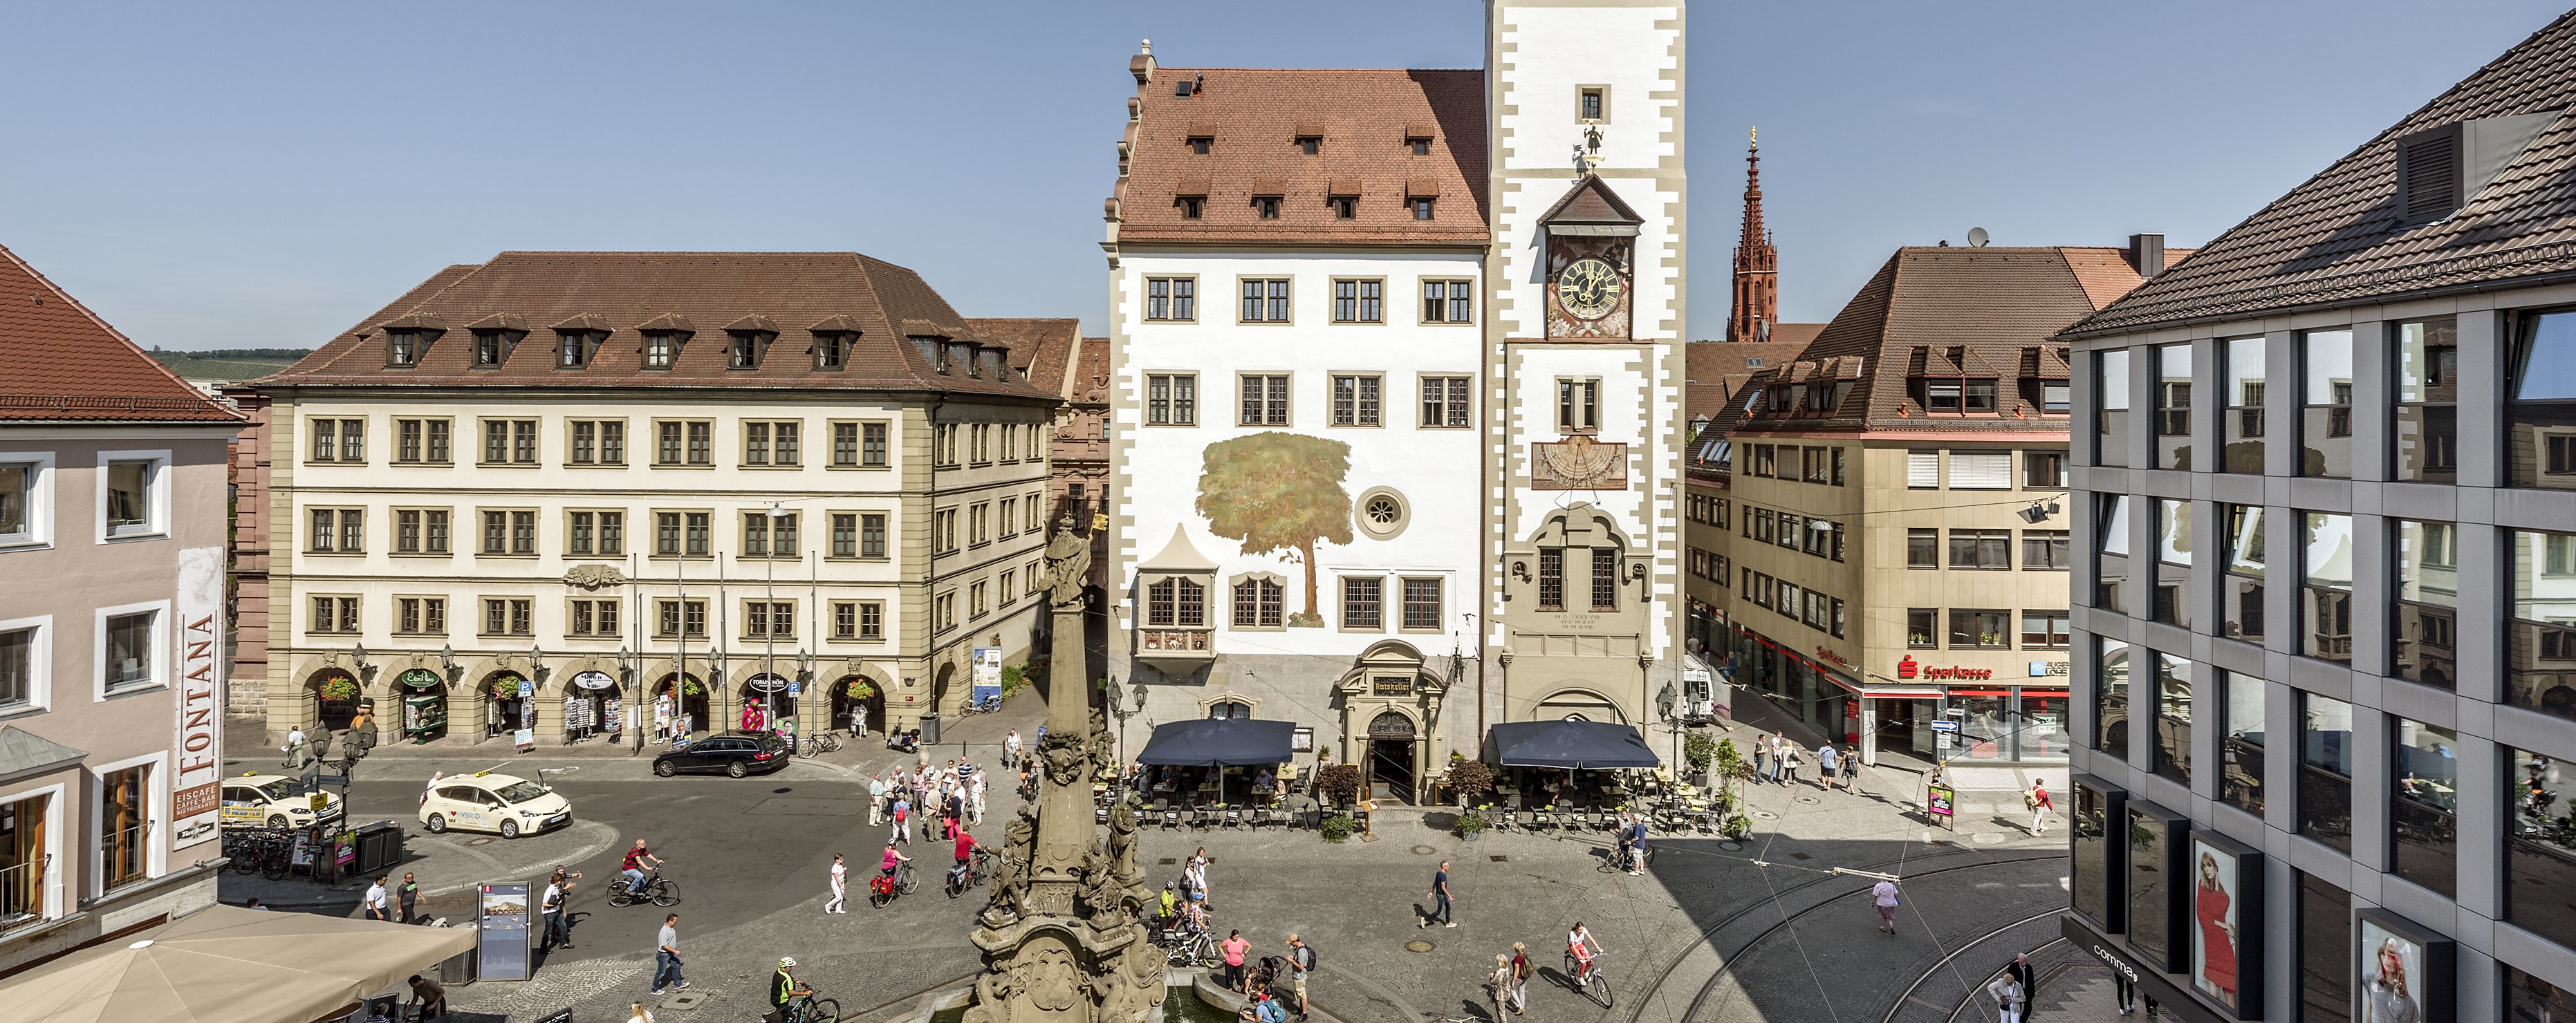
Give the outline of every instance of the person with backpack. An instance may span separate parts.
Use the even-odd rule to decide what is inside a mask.
[[[1509,1002],[1509,1006],[1515,1015],[1524,1015],[1527,1002],[1527,983],[1535,969],[1528,958],[1525,943],[1515,942],[1510,962],[1512,973],[1512,983]]]
[[[1317,952],[1312,946],[1303,942],[1300,935],[1292,932],[1286,938],[1290,951],[1288,962],[1291,989],[1297,1000],[1297,1014],[1301,1021],[1309,1015],[1307,982],[1309,974],[1316,969],[1318,962]]]

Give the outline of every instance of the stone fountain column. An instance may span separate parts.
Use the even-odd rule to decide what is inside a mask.
[[[1131,801],[1116,806],[1105,834],[1095,821],[1092,786],[1095,769],[1105,775],[1116,771],[1107,734],[1090,705],[1093,675],[1084,650],[1083,583],[1090,563],[1090,541],[1061,519],[1047,549],[1052,619],[1047,734],[1035,751],[1044,768],[1035,812],[1024,807],[1008,826],[1003,860],[992,884],[992,898],[972,939],[985,958],[966,1023],[1146,1023],[1159,1019],[1164,992],[1165,957],[1147,938],[1142,916],[1152,897],[1134,860],[1139,820]]]

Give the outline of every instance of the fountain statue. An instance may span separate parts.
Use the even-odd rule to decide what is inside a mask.
[[[1164,955],[1147,938],[1142,910],[1152,899],[1134,859],[1139,815],[1124,802],[1110,813],[1106,836],[1095,821],[1091,782],[1096,774],[1115,772],[1115,763],[1104,763],[1104,725],[1089,704],[1090,678],[1083,641],[1083,585],[1090,563],[1090,539],[1073,531],[1070,517],[1060,520],[1047,548],[1052,650],[1047,733],[1035,752],[1045,766],[1035,813],[1025,810],[1010,824],[991,899],[972,938],[985,960],[965,1023],[1143,1023],[1159,1019],[1165,990]]]

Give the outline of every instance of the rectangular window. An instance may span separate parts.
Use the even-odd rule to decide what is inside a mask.
[[[152,773],[151,764],[105,773],[99,777],[99,869],[103,888],[111,891],[149,879],[155,823],[150,820]]]
[[[1473,282],[1469,280],[1426,280],[1422,282],[1423,296],[1421,321],[1425,323],[1466,324],[1473,322]]]
[[[1373,427],[1381,424],[1382,395],[1382,378],[1374,375],[1333,375],[1332,380],[1332,424],[1338,426],[1356,426]]]
[[[2537,487],[2563,490],[2576,485],[2576,356],[2576,309],[2517,315],[2505,387],[2504,415],[2509,484],[2516,487]]]
[[[594,553],[595,541],[595,512],[567,512],[566,554],[574,556],[589,556]]]
[[[2021,615],[2021,645],[2026,649],[2062,649],[2070,646],[2069,615],[2063,611],[2023,611]]]
[[[1907,532],[1906,564],[1909,569],[1936,569],[1940,567],[1940,530],[1924,528],[1909,528]]]
[[[568,423],[571,436],[569,459],[571,464],[616,466],[625,464],[625,420],[575,420]]]
[[[398,614],[397,631],[405,634],[420,635],[444,635],[446,631],[445,615],[446,599],[437,597],[404,597],[397,600]]]
[[[2126,826],[2128,871],[2127,902],[2128,943],[2144,963],[2164,962],[2175,938],[2173,917],[2169,912],[2179,882],[2172,876],[2177,858],[2175,844],[2185,839],[2175,833],[2175,822],[2133,801],[2128,805]]]
[[[1007,540],[1019,532],[1018,498],[1006,498],[999,500],[996,512],[999,536]]]
[[[1612,548],[1592,548],[1590,552],[1590,605],[1594,611],[1608,611],[1617,609],[1620,580],[1619,575],[1619,551]]]
[[[397,419],[398,446],[396,456],[398,462],[417,464],[447,464],[451,459],[451,437],[452,421],[445,419]]]
[[[364,552],[364,511],[357,509],[336,509],[317,508],[308,510],[307,551],[315,553],[355,554]]]
[[[837,468],[854,467],[858,465],[860,424],[848,422],[830,423],[831,437],[831,465]]]
[[[2063,570],[2071,568],[2070,532],[2063,530],[2023,530],[2021,536],[2022,566],[2024,570]]]
[[[48,509],[41,506],[44,491],[40,485],[45,479],[46,464],[35,462],[0,463],[0,544],[21,544],[39,542],[47,538],[49,531],[42,528]]]
[[[1906,643],[1909,648],[1936,648],[1938,644],[1938,624],[1939,610],[1932,608],[1911,608],[1906,610]]]
[[[2128,442],[2128,420],[2131,402],[2130,387],[2130,352],[2124,349],[2099,351],[2094,355],[2096,367],[2095,409],[2097,422],[2096,463],[2105,466],[2125,466],[2129,465]]]
[[[880,559],[886,557],[887,516],[882,513],[864,513],[859,516],[859,547],[858,556],[863,558]]]
[[[969,538],[969,546],[981,546],[989,542],[991,533],[989,524],[991,507],[989,502],[973,504],[968,510]]]
[[[2353,988],[2355,962],[2353,908],[2349,894],[2338,886],[2302,871],[2299,875],[2298,902],[2299,961],[2296,967],[2300,994],[2297,1023],[2348,1023],[2356,1018]]]
[[[2189,579],[2193,540],[2192,504],[2187,501],[2157,498],[2157,552],[2150,606],[2150,619],[2189,628],[2194,622],[2193,606],[2196,602],[2190,595]]]
[[[2010,452],[1979,452],[1953,451],[1950,456],[1950,487],[1957,490],[2009,490],[2012,486]]]
[[[2226,572],[2221,581],[2223,636],[2260,643],[2265,635],[2264,582],[2265,543],[2262,506],[2220,505],[2222,517],[2226,523]]]
[[[310,605],[311,610],[306,629],[309,633],[336,633],[353,634],[360,631],[361,621],[359,598],[352,596],[313,596]]]
[[[1238,628],[1278,628],[1284,624],[1284,587],[1273,578],[1244,579],[1232,586],[1232,624]]]
[[[1538,571],[1537,584],[1539,609],[1543,611],[1562,611],[1564,606],[1564,548],[1543,548],[1538,551]]]
[[[1558,399],[1558,429],[1561,434],[1590,434],[1599,430],[1599,403],[1600,381],[1596,379],[1559,378],[1556,382]]]
[[[366,461],[366,420],[359,418],[343,419],[315,419],[310,421],[311,447],[309,461],[362,464]]]
[[[559,331],[558,335],[557,362],[559,368],[580,368],[587,364],[587,357],[591,347],[591,339],[586,331]]]
[[[2390,861],[2395,874],[2449,898],[2456,897],[2457,826],[2460,744],[2456,731],[2392,716],[2395,761],[2390,769]]]
[[[2576,603],[2568,595],[2576,590],[2576,535],[2516,530],[2510,534],[2509,560],[2512,576],[2510,619],[2508,623],[2505,696],[2511,704],[2567,718],[2576,718],[2576,701],[2562,696],[2576,672]]]
[[[2064,452],[2025,452],[2023,457],[2024,465],[2024,476],[2023,485],[2025,489],[2064,489],[2070,486],[2066,458]]]
[[[1912,450],[1907,454],[1907,486],[1911,489],[1938,489],[1940,485],[1939,452],[1931,450]]]
[[[2215,675],[2222,696],[2219,753],[2222,768],[2219,783],[2221,801],[2259,817],[2263,812],[2265,724],[2265,685],[2261,678],[2221,671]]]
[[[829,548],[831,557],[842,558],[856,557],[858,549],[857,529],[858,515],[850,513],[832,513],[829,519],[830,525]]]
[[[1427,376],[1421,378],[1422,396],[1421,426],[1431,428],[1462,428],[1470,425],[1469,377],[1461,376]]]
[[[1149,374],[1147,378],[1147,423],[1151,425],[1196,425],[1196,374]]]
[[[1953,569],[2010,569],[2011,530],[1965,530],[1955,529],[1950,531],[1948,543],[1949,567]]]
[[[1289,280],[1282,278],[1245,278],[1240,280],[1241,296],[1240,321],[1247,323],[1270,322],[1288,322],[1290,315]]]
[[[577,599],[570,602],[567,635],[579,637],[616,638],[622,635],[620,616],[621,602],[609,599]]]
[[[2392,674],[2397,678],[2449,689],[2456,676],[2458,574],[2457,527],[2452,524],[2389,519],[2395,542],[2395,620],[2390,631]]]
[[[1194,296],[1195,278],[1148,278],[1146,319],[1150,321],[1193,321],[1195,317]]]
[[[835,602],[835,639],[866,641],[878,641],[884,638],[884,624],[883,603],[874,601]]]
[[[2303,553],[2302,612],[2306,627],[2301,651],[2311,657],[2347,663],[2351,660],[2351,635],[2354,558],[2352,519],[2347,515],[2308,512],[2303,515],[2307,535]]]
[[[674,638],[684,635],[690,638],[704,638],[707,633],[706,601],[693,599],[685,601],[662,599],[656,601],[657,638]]]
[[[1284,426],[1290,423],[1290,377],[1286,374],[1246,374],[1239,377],[1240,388],[1239,423],[1246,426]]]
[[[2193,662],[2160,652],[2152,655],[2156,670],[2156,729],[2151,754],[2151,769],[2155,774],[2186,786],[2190,786],[2191,760],[2191,722]]]
[[[2266,423],[2265,340],[2260,336],[2219,341],[2219,349],[2224,360],[2226,406],[2222,414],[2221,437],[2223,455],[2219,469],[2224,472],[2258,474],[2264,472]]]
[[[2309,331],[2300,335],[2302,384],[2301,449],[2300,476],[2350,479],[2354,373],[2353,335],[2349,328]]]
[[[792,421],[747,421],[742,424],[744,443],[743,465],[754,466],[794,467],[801,462],[800,440],[801,422]]]
[[[796,604],[792,601],[751,600],[743,603],[743,638],[793,639],[796,635]]]
[[[1342,627],[1348,630],[1374,630],[1383,628],[1383,579],[1376,577],[1342,577],[1343,596]]]
[[[2127,613],[2126,584],[2130,543],[2128,516],[2129,503],[2125,494],[2095,494],[2097,543],[2097,559],[2095,569],[2094,606],[2116,612]]]
[[[1950,634],[1947,642],[1951,649],[2010,649],[2011,637],[2007,631],[2009,612],[2002,610],[1951,609],[1950,614]]]
[[[1383,323],[1383,282],[1379,280],[1335,279],[1334,285],[1333,321],[1339,323]]]
[[[1442,628],[1443,598],[1443,580],[1436,578],[1406,578],[1401,581],[1401,628],[1410,631],[1436,631]]]
[[[2394,479],[2441,483],[2455,483],[2459,456],[2457,420],[2458,379],[2457,324],[2452,316],[2397,324],[2395,377]]]
[[[538,422],[534,420],[485,420],[481,423],[484,434],[483,465],[533,465],[537,463],[537,438]]]
[[[2352,795],[2351,743],[2352,714],[2349,703],[2305,692],[2298,692],[2301,741],[2301,756],[2296,811],[2298,833],[2350,855],[2352,848],[2351,821]]]
[[[672,367],[680,346],[680,339],[675,333],[666,331],[645,332],[643,339],[642,369],[668,369]]]
[[[2095,714],[2093,733],[2096,748],[2113,757],[2125,760],[2129,757],[2126,738],[2130,726],[2129,701],[2130,650],[2127,643],[2106,639],[2099,639],[2097,669],[2093,684]]]
[[[2156,423],[2157,468],[2192,469],[2191,407],[2193,362],[2190,342],[2157,346],[2155,350],[2158,369]]]

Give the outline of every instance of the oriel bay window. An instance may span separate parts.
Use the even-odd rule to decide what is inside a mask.
[[[2346,702],[2302,691],[2297,694],[2301,753],[2296,811],[2298,833],[2349,854],[2351,850],[2352,764],[2351,754],[2352,708]]]
[[[2222,635],[2250,642],[2261,642],[2265,634],[2265,548],[2264,509],[2260,505],[2219,505],[2226,527],[2225,573],[2221,580]]]
[[[2399,480],[2449,483],[2456,482],[2458,459],[2457,410],[2457,324],[2451,316],[2396,324],[2394,478]]]
[[[2302,379],[2301,454],[2300,475],[2329,478],[2350,478],[2354,370],[2352,332],[2349,328],[2303,332],[2300,336],[2300,358]]]
[[[2511,619],[2508,623],[2506,675],[2506,698],[2514,705],[2576,719],[2576,534],[2515,530],[2509,543],[2512,570]]]
[[[2576,309],[2518,315],[2507,381],[2505,413],[2510,485],[2518,487],[2576,488]]]
[[[2398,678],[2449,689],[2456,675],[2457,591],[2457,527],[2452,524],[2388,519],[2394,538],[2395,596],[2391,634],[2391,673]]]
[[[2302,514],[2306,536],[2303,557],[2302,611],[2305,625],[2301,651],[2311,657],[2347,663],[2351,660],[2351,632],[2354,556],[2352,518],[2347,515],[2311,512]]]
[[[2265,397],[2265,340],[2260,336],[2219,341],[2225,376],[2225,403],[2220,433],[2224,453],[2219,467],[2222,472],[2261,474],[2264,470],[2266,422]]]
[[[1206,586],[1190,577],[1167,577],[1147,585],[1146,616],[1148,625],[1160,627],[1197,627],[1205,625]]]
[[[2457,825],[2459,770],[2459,739],[2454,731],[2394,716],[2390,718],[2396,762],[2391,765],[2390,860],[2394,874],[2448,897],[2456,896]]]

